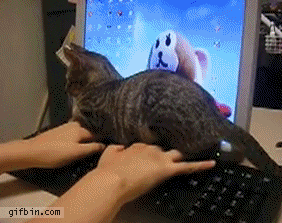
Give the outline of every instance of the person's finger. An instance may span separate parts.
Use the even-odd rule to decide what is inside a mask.
[[[125,146],[123,145],[109,145],[106,149],[107,152],[110,153],[114,153],[119,152],[124,150]]]
[[[105,150],[106,147],[107,146],[101,143],[89,143],[87,144],[80,144],[79,149],[81,152],[85,152],[85,154],[89,154],[95,152],[99,152]]]
[[[183,159],[183,156],[180,151],[174,149],[166,152],[165,151],[166,156],[167,156],[175,162],[180,161]]]
[[[104,144],[100,143],[92,143],[90,144],[79,144],[81,145],[77,146],[77,150],[72,153],[75,159],[76,158],[81,158],[88,155],[95,153],[101,152],[101,151],[105,150],[106,146]]]
[[[143,143],[138,143],[140,142],[136,143],[127,148],[128,153],[130,151],[132,151],[136,154],[140,153],[146,149],[148,149],[148,145]]]
[[[183,174],[187,173],[188,174],[198,171],[204,170],[212,168],[216,165],[216,162],[213,160],[208,161],[192,162],[187,163],[189,162],[173,163],[174,169],[175,174]]]
[[[95,137],[95,135],[91,132],[84,128],[79,125],[79,133],[80,141],[92,139],[96,138]]]

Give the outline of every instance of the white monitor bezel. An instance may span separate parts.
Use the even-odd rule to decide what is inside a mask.
[[[235,124],[243,128],[248,131],[250,130],[250,126],[253,103],[254,87],[255,80],[257,68],[257,61],[259,41],[259,35],[261,12],[261,5],[260,1],[256,0],[245,0],[244,24],[243,26],[242,45],[238,81],[238,86],[234,119]],[[76,9],[76,35],[75,42],[79,45],[84,46],[85,25],[85,14],[86,0],[81,0],[77,2]]]

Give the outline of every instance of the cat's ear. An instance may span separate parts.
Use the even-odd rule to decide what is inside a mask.
[[[65,56],[73,66],[79,66],[77,65],[81,64],[81,60],[78,52],[69,46],[66,46],[63,48]]]
[[[82,47],[74,43],[70,43],[70,48],[75,51],[79,53],[84,53],[88,51],[86,50]]]

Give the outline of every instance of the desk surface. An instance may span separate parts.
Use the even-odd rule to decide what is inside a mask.
[[[8,174],[5,173],[0,176],[0,207],[45,207],[49,206],[59,198],[47,192],[41,190],[34,186],[32,186]],[[282,133],[281,129],[282,123],[282,112],[273,110],[254,108],[252,113],[251,130],[252,135],[257,139],[270,155],[277,162],[282,166],[282,149],[276,149],[275,144],[282,139]],[[125,206],[114,221],[123,223],[130,222],[153,222],[157,223],[162,222],[168,222],[164,219],[155,219],[147,218],[141,213],[132,213],[129,206]],[[0,217],[1,223],[23,223],[29,219],[1,219]],[[254,167],[246,159],[243,164],[244,165]],[[282,223],[282,216],[279,216],[279,220],[278,223]],[[280,212],[282,212],[282,207]]]

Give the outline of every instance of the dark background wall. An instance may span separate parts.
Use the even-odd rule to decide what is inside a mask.
[[[258,58],[256,79],[255,83],[254,98],[253,104],[255,107],[259,107],[277,109],[282,109],[282,93],[281,89],[282,83],[282,55],[271,54],[267,54],[265,50],[265,39],[264,35],[260,35],[259,48]]]
[[[66,73],[66,69],[58,59],[55,53],[61,46],[71,26],[71,25],[75,25],[75,5],[70,3],[66,0],[61,1],[55,0],[44,0],[42,8],[43,12],[44,25],[46,54],[47,74],[48,89],[50,94],[50,121],[51,125],[54,125],[62,123],[69,119],[70,115],[70,110],[68,106],[68,99],[64,89],[66,81],[65,77]]]

